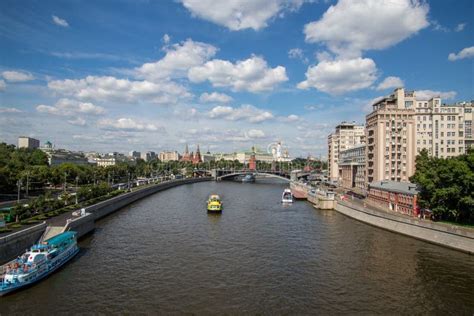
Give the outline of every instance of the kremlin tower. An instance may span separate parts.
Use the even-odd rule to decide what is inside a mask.
[[[202,162],[201,156],[200,153],[199,143],[197,146],[196,152],[192,159],[193,164],[197,164]]]
[[[188,145],[186,143],[185,151],[181,159],[181,161],[187,162],[191,162],[193,159],[193,155],[189,153]]]
[[[189,149],[187,144],[186,143],[185,151],[180,161],[187,162],[192,162],[193,164],[197,164],[201,162],[202,162],[199,145],[197,145],[197,149],[195,155],[193,152],[189,152]]]

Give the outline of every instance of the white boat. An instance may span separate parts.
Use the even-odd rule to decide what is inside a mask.
[[[292,189],[285,189],[282,194],[282,197],[281,202],[284,203],[293,203],[293,196],[291,190]]]

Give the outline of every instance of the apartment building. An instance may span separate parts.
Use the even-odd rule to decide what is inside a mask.
[[[471,147],[473,143],[472,126],[472,103],[459,103],[450,105],[442,104],[441,99],[439,97],[426,101],[416,101],[416,143],[417,153],[424,149],[426,149],[430,155],[441,158],[445,158],[460,155],[465,153],[468,147]]]
[[[159,160],[163,162],[174,161],[179,161],[180,157],[179,153],[176,151],[163,151],[159,153]]]
[[[25,148],[32,149],[36,149],[40,147],[40,141],[36,139],[30,137],[20,136],[18,139],[18,148]]]
[[[415,132],[415,105],[416,101],[414,92],[405,92],[404,88],[400,88],[395,90],[393,94],[380,100],[373,104],[373,111],[366,116],[366,131],[367,135],[366,152],[366,184],[377,181],[388,180],[400,182],[401,181],[408,182],[409,177],[414,174],[415,168],[416,145]]]
[[[330,181],[338,181],[339,177],[339,169],[338,164],[340,157],[340,152],[365,142],[364,125],[358,125],[354,122],[351,123],[347,122],[343,122],[336,126],[335,132],[331,133],[328,137],[328,176]]]
[[[366,144],[361,144],[354,147],[340,152],[339,167],[339,185],[343,187],[344,189],[352,191],[358,194],[365,195],[366,192],[365,177]]]

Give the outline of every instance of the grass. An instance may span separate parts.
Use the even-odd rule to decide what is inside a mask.
[[[458,226],[470,228],[474,229],[474,224],[462,223],[453,222],[449,221],[441,220],[437,222],[447,224]]]

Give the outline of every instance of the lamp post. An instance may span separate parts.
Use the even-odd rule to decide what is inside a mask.
[[[20,195],[21,187],[22,183],[20,178],[17,182],[18,193],[17,198],[17,203],[20,203]]]
[[[76,176],[75,180],[76,182],[75,203],[77,206],[78,202],[78,186],[79,176]]]

